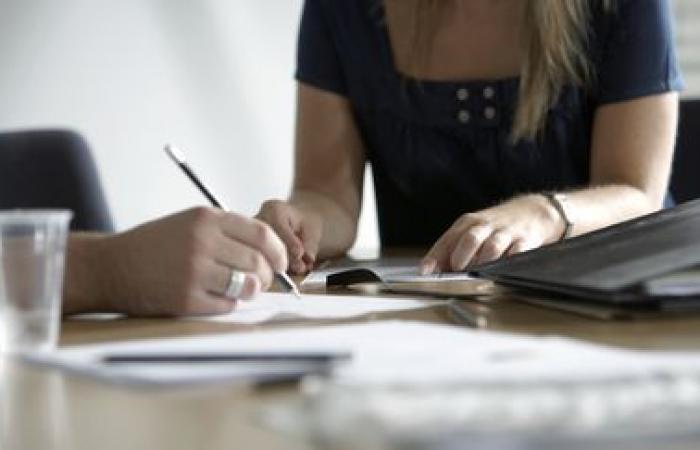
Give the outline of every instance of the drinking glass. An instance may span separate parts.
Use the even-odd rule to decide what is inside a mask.
[[[0,353],[11,354],[50,350],[56,347],[59,332],[65,253],[69,223],[73,213],[66,210],[15,210],[13,211],[0,211]]]

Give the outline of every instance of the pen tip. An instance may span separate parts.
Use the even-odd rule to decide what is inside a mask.
[[[282,272],[276,272],[277,278],[283,286],[297,298],[301,299],[301,294],[298,287],[294,282],[286,273]]]

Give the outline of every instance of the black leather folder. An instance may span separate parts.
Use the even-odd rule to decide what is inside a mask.
[[[526,289],[534,293],[561,297],[563,301],[579,300],[623,307],[665,310],[700,310],[700,199],[584,235],[475,268],[475,275],[507,286]]]

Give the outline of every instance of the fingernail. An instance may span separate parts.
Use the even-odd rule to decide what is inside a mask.
[[[253,299],[262,289],[262,284],[260,280],[256,275],[252,274],[246,274],[246,277],[242,291],[239,299],[245,301],[249,301]]]

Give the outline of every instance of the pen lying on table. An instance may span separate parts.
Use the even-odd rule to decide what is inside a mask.
[[[166,145],[164,149],[166,153],[174,163],[178,166],[200,191],[210,202],[215,207],[223,210],[228,211],[221,200],[212,192],[194,172],[184,158],[180,151],[171,145]],[[297,286],[291,278],[285,272],[276,272],[275,277],[280,284],[289,292],[293,293],[297,298],[301,299],[301,295]]]

